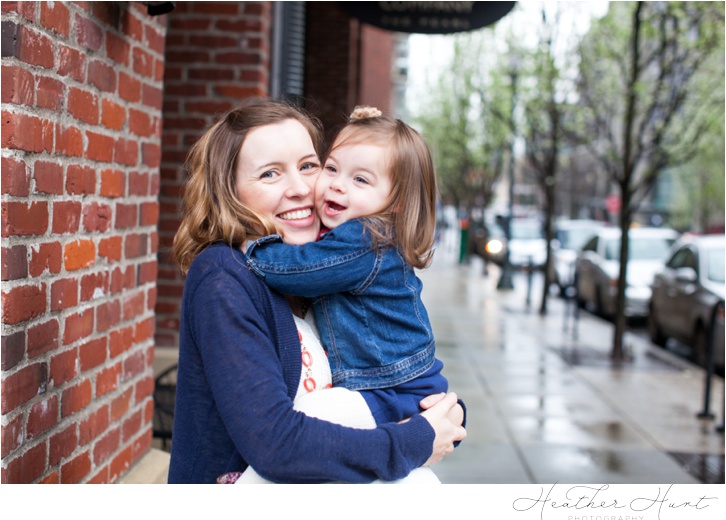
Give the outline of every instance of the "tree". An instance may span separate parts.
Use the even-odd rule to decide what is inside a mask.
[[[487,35],[484,30],[475,32],[458,34],[452,38],[452,58],[445,69],[438,75],[436,84],[429,89],[429,99],[414,119],[432,149],[436,166],[439,188],[442,198],[451,202],[459,209],[463,209],[470,220],[474,206],[486,207],[491,200],[495,182],[501,174],[508,133],[482,106],[478,92],[487,84],[492,96],[498,92],[496,80],[488,76],[486,45]]]
[[[714,99],[713,88],[694,88],[694,78],[713,55],[723,51],[724,4],[719,2],[624,2],[611,4],[607,15],[595,23],[580,47],[580,70],[579,91],[582,122],[590,135],[578,135],[579,139],[591,152],[618,191],[621,201],[619,220],[621,231],[620,265],[612,356],[615,361],[623,360],[624,310],[628,248],[628,233],[634,214],[663,171],[692,160],[709,125],[702,114],[724,108]],[[723,92],[723,75],[706,80],[719,91]]]

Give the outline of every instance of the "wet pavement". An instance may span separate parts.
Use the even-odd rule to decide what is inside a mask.
[[[724,483],[724,436],[722,431],[724,403],[723,378],[714,377],[708,409],[704,401],[705,371],[652,344],[640,334],[626,333],[625,342],[629,360],[616,367],[609,359],[614,325],[582,311],[575,320],[574,307],[556,296],[549,297],[547,317],[538,315],[542,279],[532,277],[531,305],[527,305],[528,279],[522,272],[514,274],[514,290],[496,290],[500,270],[490,266],[485,277],[483,261],[473,256],[467,264],[458,264],[458,244],[444,241],[438,248],[433,265],[419,274],[424,283],[423,297],[437,338],[437,352],[452,389],[466,402],[468,410],[467,440],[434,469],[444,483],[522,484],[555,483],[651,484]],[[708,410],[716,418],[700,420],[697,415]]]

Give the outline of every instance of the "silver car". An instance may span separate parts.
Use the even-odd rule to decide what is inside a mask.
[[[576,264],[576,291],[578,304],[606,317],[615,315],[619,269],[621,232],[619,228],[603,228],[598,230],[582,248]],[[655,274],[665,263],[669,250],[679,235],[675,230],[662,228],[637,227],[629,229],[629,255],[628,259],[624,315],[629,318],[645,318],[648,314],[648,305],[651,294],[651,285]]]
[[[676,244],[665,266],[654,278],[648,323],[649,334],[654,343],[664,346],[667,338],[674,338],[692,349],[695,360],[705,366],[708,343],[713,336],[716,364],[723,367],[724,359],[723,303],[724,299],[724,261],[726,242],[724,235],[706,235],[702,236],[685,237]]]
[[[564,294],[567,289],[573,285],[576,261],[578,253],[587,240],[593,236],[596,230],[606,226],[606,222],[587,219],[567,219],[556,221],[555,226],[555,239],[552,244],[553,250],[553,257],[551,277],[552,282],[559,288],[560,294]]]

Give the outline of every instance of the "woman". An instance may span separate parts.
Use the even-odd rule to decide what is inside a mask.
[[[369,430],[347,428],[307,416],[292,407],[302,379],[301,343],[293,315],[306,316],[305,301],[286,298],[268,289],[246,266],[243,250],[248,240],[279,232],[289,244],[301,244],[317,239],[320,223],[313,205],[313,187],[319,172],[319,127],[302,112],[281,102],[254,99],[227,114],[196,143],[190,155],[190,177],[186,187],[183,219],[174,243],[175,257],[186,277],[182,307],[177,395],[169,483],[214,482],[219,475],[253,466],[260,475],[274,482],[305,483],[333,481],[364,482],[401,479],[415,468],[441,460],[466,433],[446,417],[456,403],[456,395],[432,396],[421,402],[426,411],[401,424],[385,424]]]

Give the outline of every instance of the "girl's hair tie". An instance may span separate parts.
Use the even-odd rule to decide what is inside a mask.
[[[364,119],[378,117],[382,117],[382,112],[378,109],[374,107],[368,106],[356,106],[353,111],[349,117],[350,121],[354,121]]]

